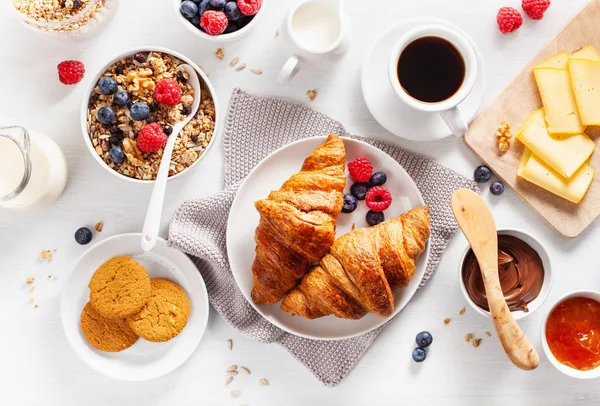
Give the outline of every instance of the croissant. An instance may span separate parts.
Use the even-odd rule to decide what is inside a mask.
[[[331,134],[324,144],[320,146],[306,158],[300,171],[289,178],[279,190],[272,191],[267,198],[256,202],[255,206],[260,215],[259,224],[255,232],[256,254],[252,267],[254,287],[251,294],[253,301],[258,304],[272,304],[278,302],[305,274],[308,267],[325,255],[335,240],[336,220],[343,206],[343,191],[346,183],[345,170],[345,148],[341,137]]]
[[[369,311],[381,317],[389,317],[394,311],[394,290],[408,285],[416,271],[415,261],[423,251],[430,234],[430,224],[427,206],[422,206],[414,209],[396,218],[390,219],[370,228],[357,229],[337,239],[332,246],[329,253],[322,258],[317,266],[313,267],[297,286],[287,294],[280,307],[283,311],[310,319],[317,318],[332,314],[339,318],[350,319],[360,319]]]

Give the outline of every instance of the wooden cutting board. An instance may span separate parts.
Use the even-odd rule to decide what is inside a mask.
[[[463,140],[483,162],[491,168],[496,175],[513,188],[516,193],[551,226],[560,234],[570,238],[578,236],[600,215],[600,128],[589,127],[585,132],[593,138],[597,146],[589,164],[595,171],[595,177],[587,194],[579,204],[574,204],[520,178],[516,174],[518,165],[524,146],[513,137],[510,149],[504,155],[498,152],[495,136],[495,132],[502,121],[508,122],[511,126],[513,135],[519,130],[532,111],[543,107],[531,69],[537,64],[561,51],[573,52],[586,45],[592,45],[600,50],[600,0],[592,0],[557,36],[554,40],[545,46],[541,51],[523,70],[492,104],[487,107],[470,125]]]

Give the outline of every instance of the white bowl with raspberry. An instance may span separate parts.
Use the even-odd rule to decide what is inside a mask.
[[[219,134],[221,125],[220,120],[221,116],[217,94],[212,84],[204,72],[192,60],[181,54],[170,49],[159,47],[145,47],[131,49],[121,53],[113,58],[107,63],[90,79],[88,75],[85,79],[90,81],[81,106],[80,113],[81,129],[85,144],[95,161],[108,172],[121,179],[138,184],[153,184],[156,177],[156,173],[151,179],[142,179],[126,175],[111,167],[112,163],[105,161],[98,150],[99,145],[92,142],[92,132],[90,128],[90,119],[93,115],[90,109],[92,97],[97,94],[96,89],[101,78],[114,66],[126,66],[123,61],[133,61],[137,55],[165,55],[173,61],[179,60],[182,64],[187,64],[193,68],[199,77],[203,94],[200,109],[195,113],[203,112],[203,101],[208,102],[213,111],[211,121],[214,126],[212,130],[206,131],[210,136],[202,150],[197,153],[196,159],[183,169],[174,174],[170,174],[168,180],[177,178],[188,172],[200,162],[207,154],[215,143],[215,139]],[[150,120],[138,120],[143,127],[149,127],[155,124]],[[98,126],[104,133],[110,134],[109,126]],[[131,138],[121,131],[121,143]],[[160,156],[155,156],[156,166],[156,172],[160,161]],[[131,116],[130,105],[128,105],[126,115]],[[132,138],[137,142],[137,138],[142,131],[140,131]],[[115,144],[122,146],[121,154],[126,152],[123,144]],[[165,127],[173,127],[175,123],[167,123]],[[131,93],[127,92],[131,96],[130,103],[135,101]],[[114,125],[120,124],[119,120],[114,120]],[[175,150],[172,159],[177,159]],[[200,120],[196,116],[193,121]],[[111,107],[118,108],[113,103]],[[172,137],[177,134],[167,134]],[[137,66],[143,67],[138,62]],[[180,134],[184,135],[185,129]],[[126,157],[124,162],[130,158]],[[125,125],[132,125],[130,122]],[[111,104],[105,102],[101,104]],[[165,106],[160,105],[161,109]]]
[[[225,10],[221,11],[212,7],[205,12],[201,6],[197,13],[192,17],[186,17],[182,12],[182,5],[186,0],[172,0],[173,6],[178,19],[185,26],[192,32],[200,38],[214,42],[231,42],[239,39],[247,35],[257,24],[257,22],[265,12],[267,0],[215,0],[218,1],[225,1],[225,4],[230,3],[235,3],[240,11],[241,17],[235,21],[231,20]],[[202,0],[200,3],[196,4],[196,8],[203,3],[208,3],[214,0]],[[239,24],[243,26],[230,32],[228,31]],[[195,9],[191,5],[192,9],[188,15],[191,15]]]

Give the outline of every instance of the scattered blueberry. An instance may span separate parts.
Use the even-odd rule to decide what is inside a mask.
[[[97,115],[98,121],[102,124],[106,125],[110,125],[115,119],[115,113],[113,109],[109,106],[103,106],[98,110]]]
[[[350,213],[354,211],[357,208],[358,202],[357,198],[354,195],[350,194],[345,194],[344,197],[344,202],[342,210],[342,212],[346,213]]]
[[[118,87],[117,83],[114,78],[110,77],[104,77],[99,81],[98,86],[101,93],[105,95],[110,95],[116,93],[118,89]]]
[[[128,92],[124,91],[119,91],[114,94],[113,98],[113,102],[115,105],[123,107],[126,106],[130,98]]]
[[[370,185],[368,183],[364,182],[355,182],[351,187],[350,192],[359,200],[364,200],[369,189],[370,189]]]
[[[422,331],[416,335],[416,344],[420,347],[425,348],[431,345],[433,341],[433,337],[430,333],[426,331]]]
[[[212,7],[217,8],[222,8],[226,6],[227,0],[209,0],[209,3]]]
[[[373,174],[369,180],[369,184],[372,186],[381,186],[386,183],[387,179],[387,175],[383,172],[377,172]]]
[[[186,18],[190,18],[190,19],[194,17],[198,14],[198,5],[192,1],[186,0],[188,1],[183,1],[183,2],[180,7],[180,11]]]
[[[485,183],[489,181],[491,177],[492,173],[490,169],[486,166],[482,165],[478,167],[477,167],[474,172],[474,180],[478,183]]]
[[[236,2],[228,2],[225,6],[225,12],[227,16],[230,21],[236,21],[240,19],[241,17],[241,12],[240,12]]]
[[[75,239],[77,243],[81,245],[85,245],[89,243],[92,239],[92,234],[91,230],[85,227],[82,227],[77,230],[75,234]]]
[[[136,53],[134,56],[134,60],[135,60],[140,63],[142,63],[146,61],[146,55],[145,57],[144,53]]]
[[[499,181],[494,181],[490,186],[490,191],[493,195],[497,196],[501,195],[504,191],[504,187],[505,188],[503,183]]]
[[[111,160],[115,163],[118,164],[122,163],[125,159],[125,156],[121,147],[117,146],[112,146],[109,151],[109,155]]]
[[[150,111],[149,107],[146,103],[142,102],[137,102],[132,105],[130,109],[130,114],[132,119],[136,121],[142,121],[147,119],[149,115]]]
[[[423,362],[426,358],[426,352],[424,348],[418,347],[413,350],[412,355],[413,360],[418,363]]]
[[[366,216],[366,220],[369,225],[370,226],[374,226],[384,221],[385,217],[383,212],[375,212],[371,210],[369,210]]]
[[[171,126],[167,125],[163,128],[163,129],[164,134],[168,136],[172,135],[173,129]]]

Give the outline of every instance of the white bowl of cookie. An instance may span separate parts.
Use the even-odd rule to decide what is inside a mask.
[[[141,150],[138,144],[138,136],[147,125],[153,127],[166,144],[166,136],[175,136],[169,132],[174,124],[185,118],[190,112],[193,100],[193,90],[187,82],[187,74],[181,65],[186,64],[192,67],[199,76],[202,91],[200,107],[196,115],[178,136],[173,153],[169,176],[169,180],[179,177],[198,164],[211,148],[220,130],[220,116],[216,92],[206,75],[192,60],[170,49],[158,47],[144,47],[127,50],[113,58],[94,75],[81,106],[80,116],[82,133],[84,141],[95,160],[106,170],[121,179],[140,184],[154,183],[162,155],[163,147]],[[176,83],[180,89],[180,101],[174,100],[170,105],[155,101],[155,89],[161,81]]]

